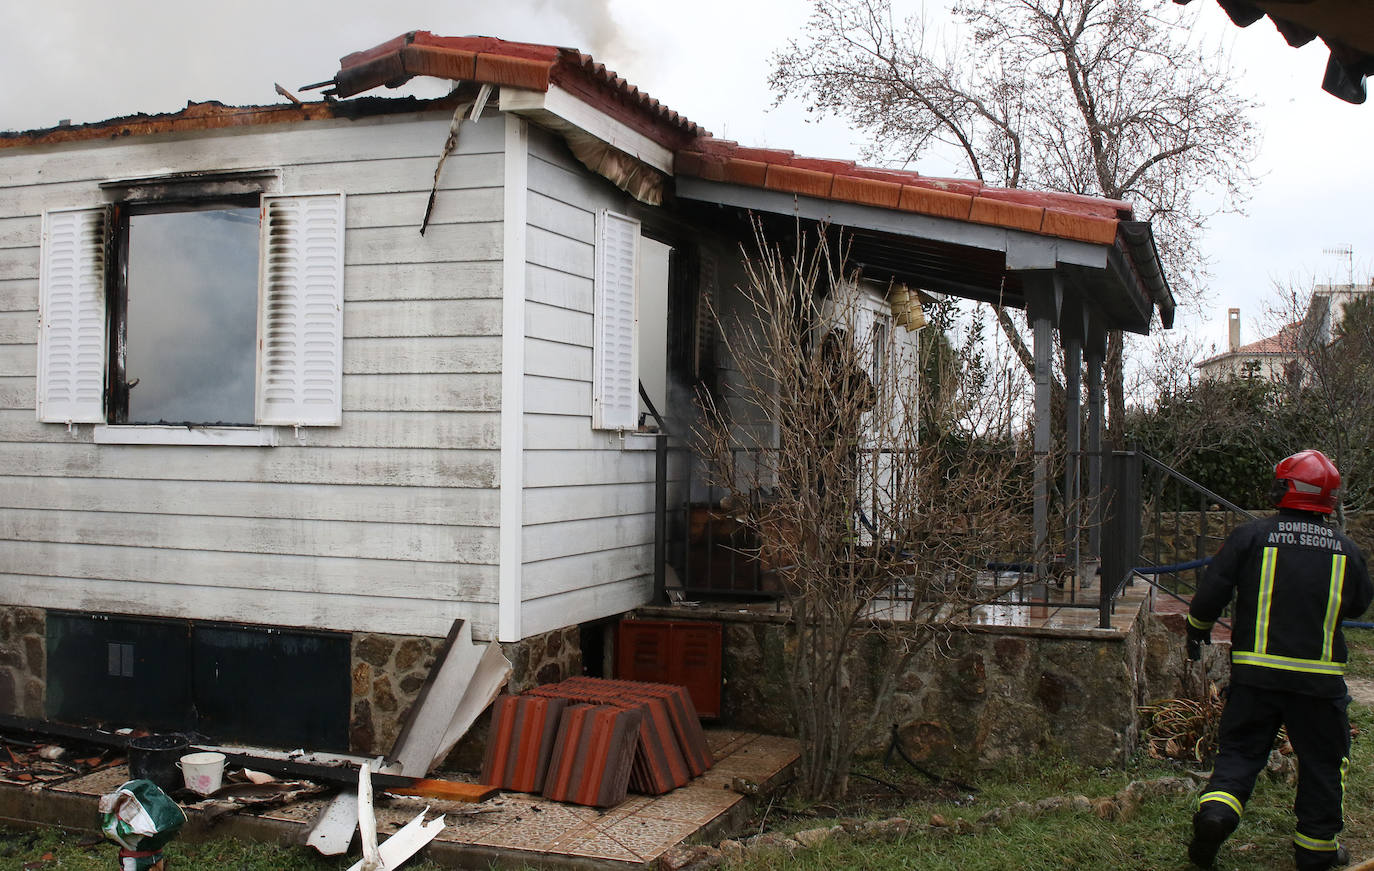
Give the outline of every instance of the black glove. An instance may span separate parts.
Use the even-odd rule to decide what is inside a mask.
[[[1211,628],[1200,629],[1186,622],[1186,648],[1188,660],[1197,661],[1201,659],[1201,644],[1211,644]]]

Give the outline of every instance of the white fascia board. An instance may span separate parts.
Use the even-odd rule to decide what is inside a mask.
[[[839,226],[849,226],[1000,252],[1008,256],[1007,267],[1013,269],[1052,268],[1061,263],[1101,269],[1107,268],[1109,246],[1044,236],[987,225],[803,196],[688,177],[677,177],[674,188],[680,197],[742,208],[795,216]]]
[[[546,92],[503,87],[500,96],[500,110],[512,112],[546,124],[552,118],[572,126],[668,175],[673,175],[673,151],[554,85]]]

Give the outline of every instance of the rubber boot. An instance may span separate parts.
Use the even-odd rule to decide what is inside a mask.
[[[1345,846],[1339,845],[1334,852],[1326,851],[1320,852],[1308,850],[1295,845],[1295,863],[1299,871],[1323,871],[1348,865],[1350,861],[1350,854]]]
[[[1193,816],[1193,837],[1188,848],[1188,857],[1198,867],[1206,869],[1212,868],[1217,854],[1221,846],[1234,831],[1239,823],[1239,816],[1229,807],[1221,803],[1209,801]]]

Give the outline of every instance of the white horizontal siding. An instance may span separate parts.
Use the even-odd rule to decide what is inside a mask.
[[[320,499],[316,484],[275,484],[272,500],[264,500],[258,483],[210,481],[138,480],[10,476],[0,491],[0,508],[60,512],[87,511],[91,505],[118,506],[121,512],[178,517],[267,518],[301,521],[345,521],[357,523],[396,524],[404,530],[411,525],[449,526],[460,516],[484,527],[496,523],[497,494],[489,488],[382,487],[361,485],[333,485],[329,499]]]
[[[445,163],[426,234],[418,233],[450,118],[441,112],[361,121],[281,125],[0,152],[0,603],[442,636],[456,616],[475,621],[477,637],[492,638],[496,612],[503,196],[503,126],[499,119],[465,126],[457,151]],[[340,191],[346,194],[343,426],[281,431],[275,449],[93,445],[90,429],[38,424],[34,418],[39,227],[43,210],[96,205],[105,199],[98,182],[178,171],[218,171],[280,167],[282,191]]]
[[[625,197],[605,181],[586,172],[568,156],[562,144],[545,135],[532,135],[527,217],[529,250],[526,270],[524,415],[525,479],[522,597],[523,633],[527,635],[625,611],[646,601],[651,593],[653,541],[653,455],[631,439],[592,429],[593,293],[597,209],[629,210]]]
[[[562,627],[629,611],[649,601],[653,594],[651,574],[642,574],[628,579],[591,586],[581,586],[548,596],[526,599],[523,605],[523,619],[527,636],[549,631]]]
[[[391,564],[351,566],[341,574],[351,578],[366,573],[374,579],[372,588],[351,594],[323,584],[317,589],[298,591],[277,587],[238,587],[223,583],[227,570],[219,563],[186,577],[196,579],[216,578],[216,583],[198,583],[194,580],[173,584],[94,577],[16,574],[0,575],[5,592],[28,607],[71,609],[165,617],[210,619],[258,624],[285,625],[334,630],[444,637],[455,618],[471,621],[474,638],[494,638],[496,606],[467,596],[409,599],[391,594],[388,583],[396,569]],[[293,577],[258,574],[258,578],[272,581]],[[439,585],[430,583],[426,587],[439,590]]]

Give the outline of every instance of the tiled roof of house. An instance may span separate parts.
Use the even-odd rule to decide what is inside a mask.
[[[1102,244],[1113,244],[1120,220],[1131,218],[1131,204],[1120,201],[1066,194],[999,188],[972,181],[924,176],[915,172],[858,166],[854,162],[801,157],[789,151],[744,147],[734,142],[702,137],[676,153],[675,170],[679,174],[838,201],[850,202],[965,221]]]
[[[1299,321],[1286,325],[1276,334],[1241,346],[1235,350],[1231,350],[1215,355],[1196,364],[1199,368],[1215,362],[1234,357],[1293,356],[1297,351],[1299,333],[1303,323]]]
[[[999,188],[973,181],[929,177],[910,171],[864,167],[848,161],[801,157],[789,151],[748,147],[716,138],[579,50],[483,37],[443,37],[417,30],[342,58],[334,79],[320,84],[331,96],[349,97],[383,85],[398,86],[417,74],[546,92],[555,85],[660,143],[674,153],[674,170],[679,175],[975,223],[1110,246],[1132,214],[1130,203],[1078,195]],[[129,116],[91,124],[0,135],[0,148],[201,129],[357,116],[416,109],[416,101],[362,99],[232,108],[218,103],[191,104],[178,114]]]

